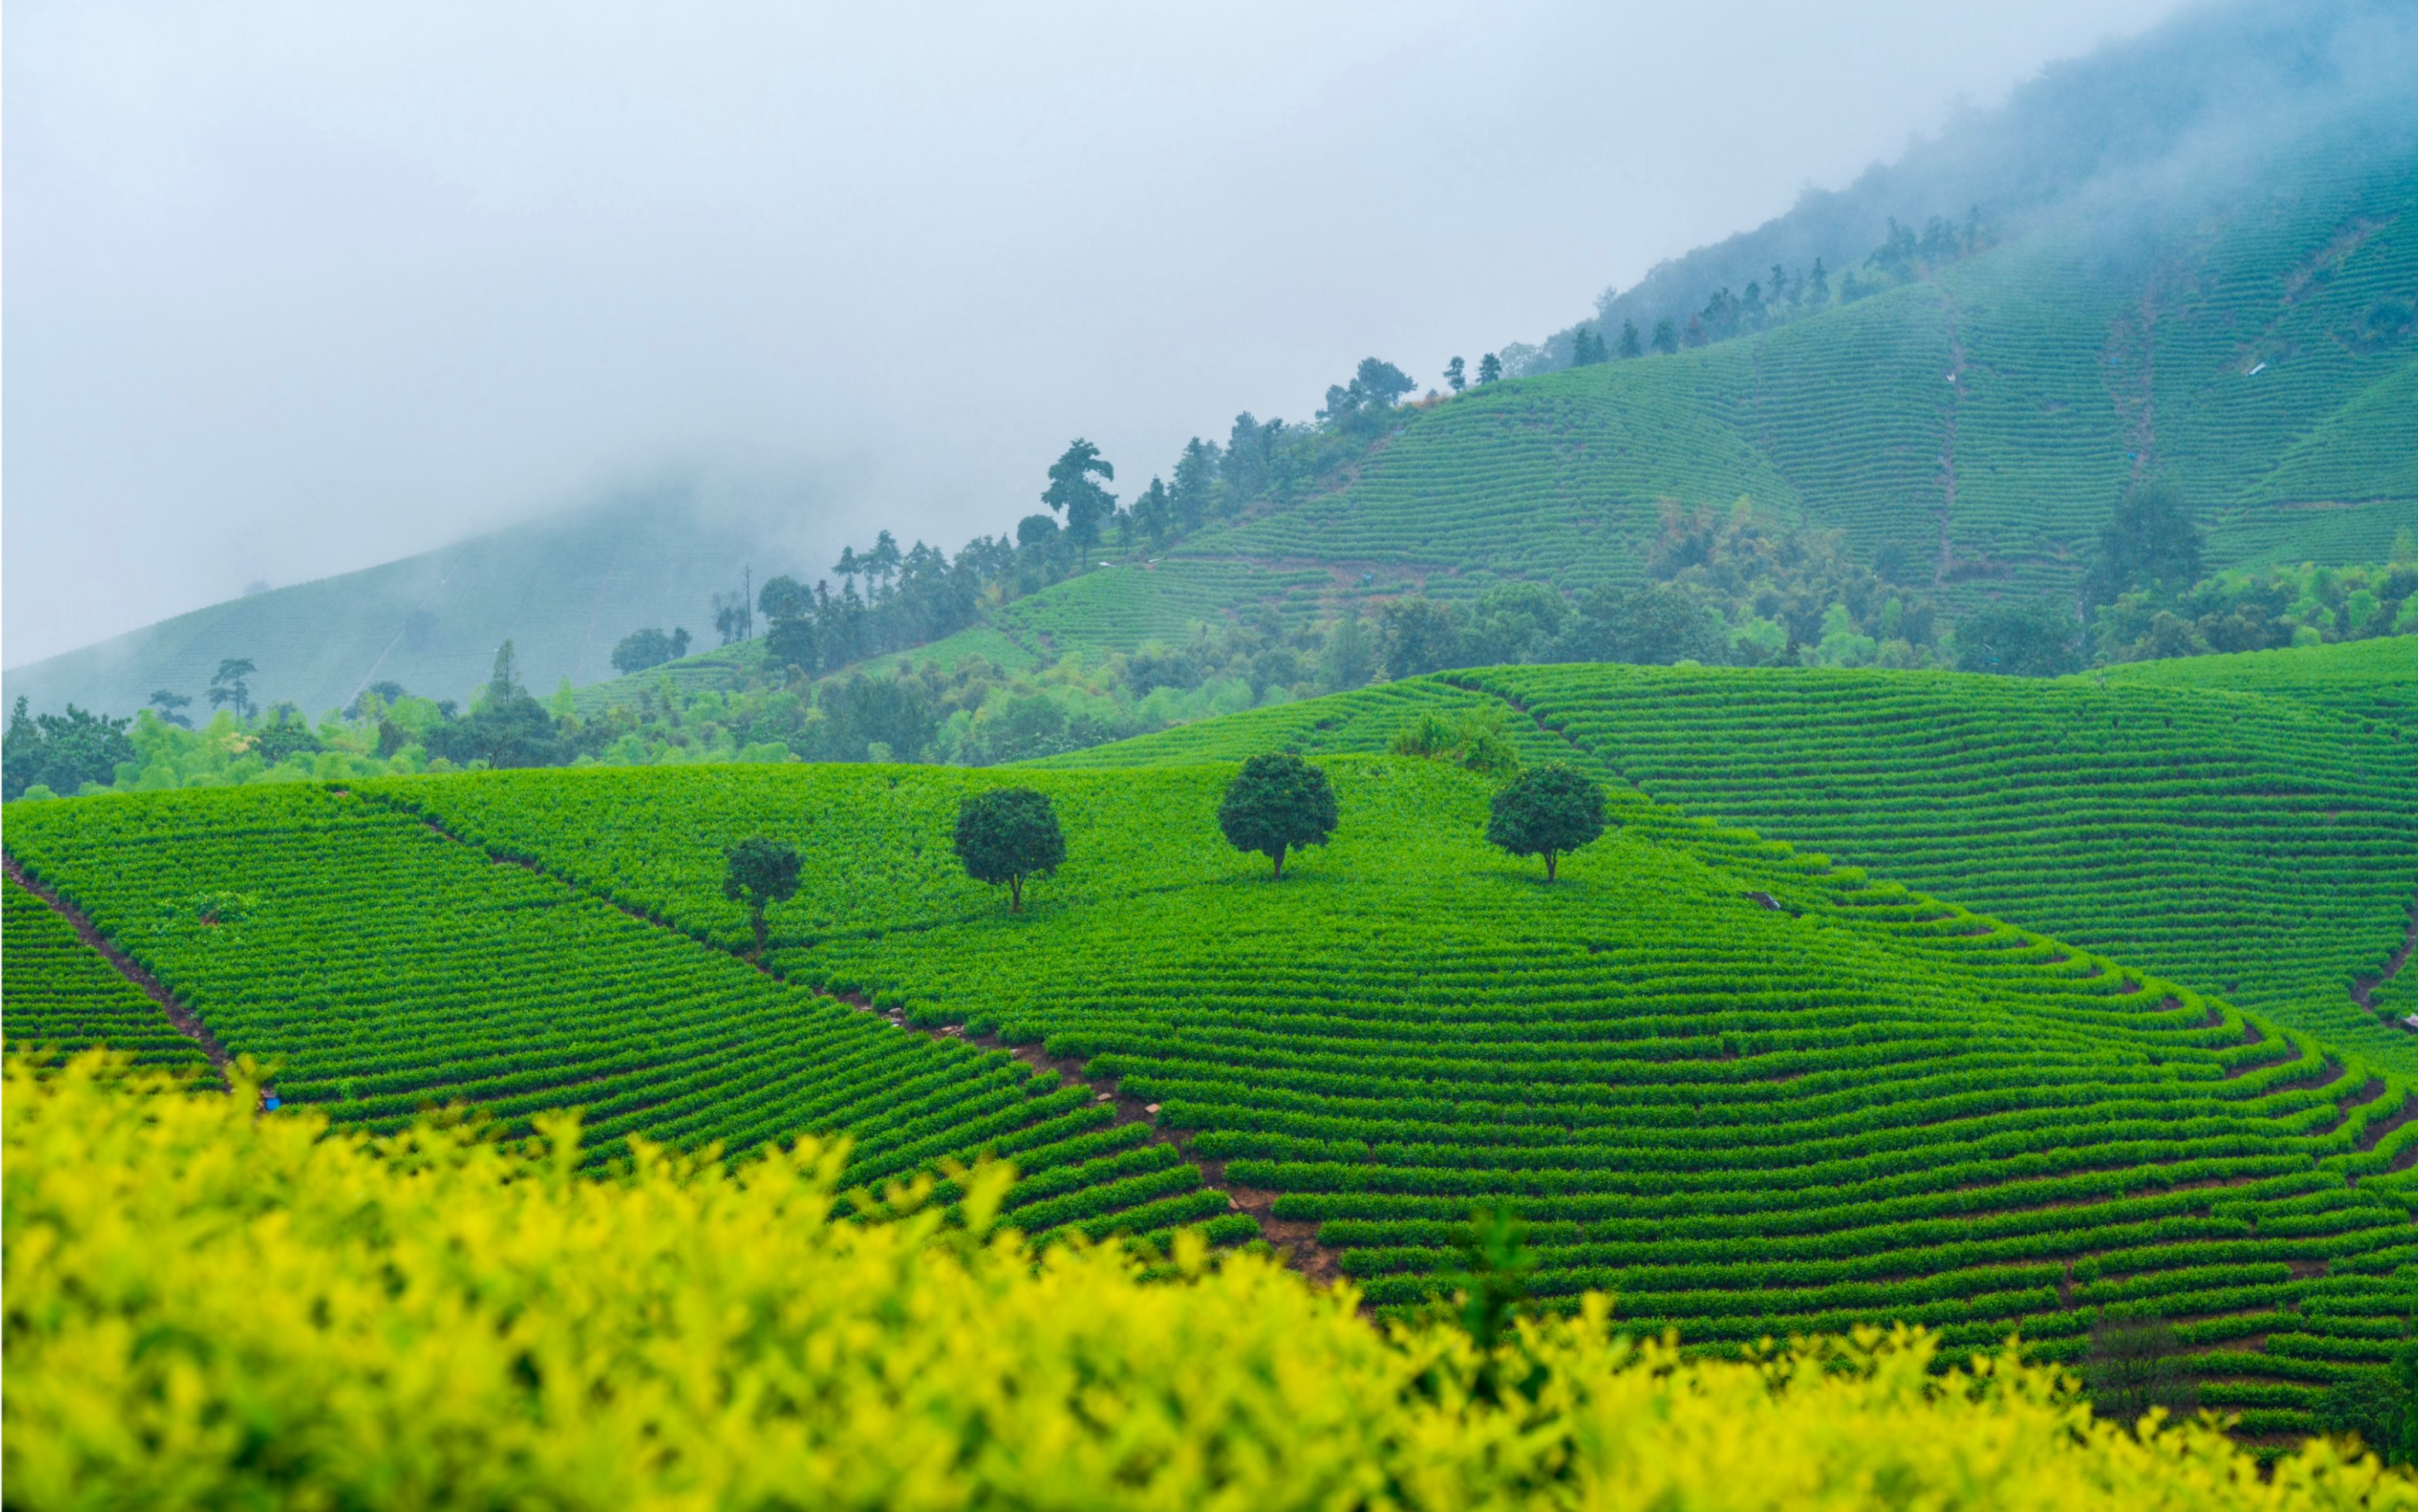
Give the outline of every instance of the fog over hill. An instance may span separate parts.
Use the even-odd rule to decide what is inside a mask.
[[[1682,323],[1778,265],[1796,289],[1789,311],[1732,327],[1775,344],[1711,349],[1701,362],[1606,372],[1607,389],[1533,394],[1574,451],[1499,450],[1470,405],[1431,417],[1413,442],[1275,506],[1279,517],[1188,539],[1180,553],[1279,569],[1339,554],[1462,597],[1504,575],[1569,588],[1636,578],[1662,499],[1722,507],[1743,495],[1801,523],[1845,529],[1850,550],[1931,563],[1951,612],[2010,591],[2065,593],[2125,478],[2169,469],[2211,513],[2212,564],[2379,560],[2418,504],[2405,464],[2408,333],[2387,316],[2409,302],[2404,164],[2418,148],[2418,12],[2380,0],[2223,1],[2047,69],[1997,107],[1964,106],[1944,131],[1834,191],[1807,190],[1783,216],[1669,261],[1599,300],[1601,331]],[[547,520],[376,567],[227,602],[9,672],[9,694],[130,712],[156,690],[197,694],[222,656],[255,660],[262,697],[331,709],[374,680],[460,698],[510,637],[532,687],[608,679],[612,645],[633,629],[685,627],[707,648],[714,596],[783,573],[812,580],[880,527],[946,551],[1025,515],[1061,435],[1221,435],[1228,411],[1197,408],[1141,375],[1172,350],[1231,364],[1244,347],[1192,336],[1171,347],[1131,326],[1113,348],[1137,379],[1110,397],[1035,346],[1033,368],[971,358],[1013,325],[1007,306],[909,356],[868,345],[841,364],[862,389],[799,410],[785,451],[757,451],[754,465],[655,466]],[[26,506],[60,477],[56,436],[38,435],[31,483],[9,490],[9,631],[57,603],[56,532],[99,540],[95,514]],[[1890,298],[1783,332],[1816,259],[1848,282],[1892,221],[1953,231],[1951,253],[1893,276]],[[389,476],[295,527],[296,542],[358,514],[390,536],[447,518],[449,503],[377,508]],[[1260,580],[1247,572],[1144,619],[1167,632],[1246,611]],[[1394,91],[1438,65],[1423,49],[1459,23],[1448,17],[1403,50],[1324,88]],[[1400,308],[1361,309],[1373,284],[1318,306],[1318,322],[1349,312],[1371,343],[1406,331]],[[110,594],[74,613],[123,615],[143,602],[141,552],[120,550]],[[1535,276],[1485,290],[1488,329],[1538,306]],[[1502,348],[1513,375],[1568,365],[1571,329],[1537,347]],[[920,405],[874,415],[886,363],[914,364]],[[1575,245],[1599,268],[1615,242],[1547,226],[1489,240]],[[1308,367],[1274,354],[1237,399],[1280,397]],[[1045,595],[1023,610],[1034,653],[1073,647]],[[1110,448],[1125,498],[1174,458]],[[940,497],[907,475],[921,467],[982,480]],[[211,539],[238,542],[275,513],[235,510]],[[1446,194],[1471,147],[1436,148]],[[467,495],[492,500],[522,453]],[[1061,418],[1030,425],[1010,411],[1037,402]],[[1547,104],[1524,127],[1542,141],[1558,117]],[[2255,396],[2234,381],[2274,361]],[[972,465],[969,437],[996,441]],[[1308,242],[1283,255],[1314,266]]]
[[[2004,233],[2055,207],[2082,206],[2102,221],[2099,252],[2108,263],[2142,267],[2172,252],[2170,210],[2196,200],[2214,203],[2272,172],[2295,143],[2348,121],[2364,121],[2404,145],[2418,133],[2418,8],[2392,0],[2221,0],[2190,8],[2139,37],[2106,43],[2087,56],[2054,62],[1996,110],[1961,109],[1946,130],[1838,190],[1809,188],[1785,215],[1658,265],[1635,283],[1605,289],[1597,316],[1607,328],[1689,318],[1715,290],[1768,279],[1773,265],[1802,271],[1821,258],[1834,273],[1852,267],[1883,240],[1891,219],[1915,226],[1936,216],[1956,223],[1974,214]],[[1538,372],[1569,360],[1569,328],[1545,342],[1527,368]]]
[[[950,545],[1029,512],[1047,459],[1079,433],[1141,479],[1242,409],[1307,420],[1324,388],[1374,350],[1432,383],[1443,362],[1562,322],[1607,282],[1765,217],[1806,182],[1839,184],[1935,124],[1959,93],[1988,104],[2043,63],[2156,20],[2173,0],[2062,0],[1984,11],[1887,0],[1808,11],[1738,0],[1653,9],[1423,3],[1140,10],[1082,3],[928,19],[727,3],[681,20],[570,6],[327,10],[16,5],[7,14],[6,651],[12,666],[237,594],[248,582],[299,583],[420,552],[681,466],[853,478],[822,505],[865,539],[879,525]]]

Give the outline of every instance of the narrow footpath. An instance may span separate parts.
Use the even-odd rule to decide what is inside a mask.
[[[2372,1015],[2376,1012],[2373,1000],[2375,992],[2396,978],[2410,959],[2414,949],[2418,949],[2418,897],[2413,897],[2409,912],[2409,921],[2403,940],[2377,976],[2354,978],[2350,990],[2351,1000],[2363,1011]]]

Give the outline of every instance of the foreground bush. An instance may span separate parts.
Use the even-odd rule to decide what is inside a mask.
[[[960,1225],[927,1211],[868,1225],[832,1220],[835,1148],[808,1142],[733,1174],[646,1153],[626,1178],[577,1178],[574,1127],[550,1126],[545,1150],[513,1152],[433,1124],[385,1141],[332,1134],[307,1115],[253,1119],[249,1095],[136,1096],[104,1083],[90,1058],[39,1082],[12,1065],[5,1094],[6,1482],[8,1505],[1465,1507],[1493,1506],[2418,1507],[2418,1484],[2314,1443],[2265,1481],[2213,1427],[2152,1425],[2146,1439],[2092,1419],[2041,1368],[1990,1360],[1939,1373],[1921,1333],[1802,1349],[1762,1366],[1683,1362],[1666,1346],[1611,1339],[1603,1304],[1567,1322],[1527,1326],[1490,1363],[1452,1328],[1370,1328],[1348,1292],[1318,1293],[1267,1260],[1179,1245],[1174,1283],[1146,1282],[1119,1252],[1062,1246],[1036,1260],[1012,1234],[977,1240],[1006,1173],[970,1177]]]

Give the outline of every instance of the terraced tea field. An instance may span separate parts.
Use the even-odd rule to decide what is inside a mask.
[[[845,1130],[857,1141],[847,1180],[873,1184],[987,1148],[1014,1157],[1026,1176],[1020,1221],[1038,1231],[1073,1222],[1145,1230],[1226,1214],[1225,1199],[1201,1191],[1199,1173],[1079,1088],[995,1052],[926,1037],[798,987],[524,867],[497,862],[399,811],[311,787],[30,807],[10,813],[8,850],[156,975],[231,1048],[274,1065],[284,1098],[372,1129],[398,1128],[427,1105],[463,1099],[515,1132],[545,1109],[582,1107],[591,1164],[619,1157],[635,1137],[688,1150],[716,1143],[735,1153],[809,1131]]]
[[[1326,752],[1379,750],[1423,709],[1506,710],[1530,759],[1585,759],[1609,777],[1711,819],[1751,828],[2266,1012],[2377,1062],[2418,1075],[2418,1040],[2353,1006],[2352,981],[2378,973],[2405,937],[2418,891],[2418,727],[2404,711],[2418,679],[2418,640],[2406,639],[2138,665],[2117,677],[2048,682],[1955,674],[1594,666],[1513,668],[1449,675],[1180,728],[1048,762],[1066,768],[1227,758],[1278,743]]]
[[[2015,1328],[2053,1356],[2072,1357],[2097,1306],[2136,1303],[2182,1320],[2212,1403],[2242,1409],[2257,1432],[2305,1428],[2312,1391],[2343,1368],[2383,1360],[2410,1306],[2418,1141],[2410,1080],[2108,961],[1627,794],[1617,833],[1570,860],[1553,887],[1480,842],[1485,784],[1431,762],[1341,758],[1331,763],[1347,818],[1332,848],[1296,858],[1280,885],[1217,838],[1212,814],[1230,766],[1024,774],[1052,795],[1069,831],[1066,871],[1034,887],[1021,917],[957,874],[942,840],[954,796],[1010,774],[923,770],[725,769],[705,794],[663,772],[500,774],[377,787],[467,836],[708,938],[737,941],[745,924],[700,862],[717,836],[761,831],[800,844],[809,882],[774,918],[774,965],[790,979],[897,1002],[911,1016],[1073,1057],[1184,1138],[1216,1182],[1267,1212],[1278,1238],[1313,1241],[1380,1306],[1413,1306],[1434,1286],[1473,1201],[1509,1200],[1538,1227],[1545,1297],[1612,1289],[1623,1317],[1708,1347],[1889,1316],[1937,1323],[1958,1341],[1993,1343]]]
[[[135,1064],[204,1075],[210,1070],[209,1060],[197,1043],[176,1029],[155,1003],[79,937],[70,924],[11,878],[0,881],[0,931],[6,938],[6,991],[0,995],[0,1034],[9,1054],[38,1048],[66,1055],[101,1044],[130,1057]]]
[[[2400,636],[2330,646],[2292,648],[2233,655],[2141,662],[2114,666],[2086,679],[2126,687],[2195,689],[2253,695],[2335,711],[2356,721],[2360,737],[2373,736],[2379,726],[2397,729],[2404,748],[2418,738],[2418,636]]]
[[[1194,562],[1178,558],[1145,567],[1138,564],[1109,566],[1069,580],[1048,592],[1014,602],[993,618],[998,630],[1046,657],[1074,651],[1096,654],[1129,649],[1154,640],[1179,646],[1200,626],[1224,627],[1234,615],[1250,613],[1264,603],[1298,615],[1311,601],[1303,596],[1332,586],[1330,574],[1320,571],[1276,572],[1239,564]]]
[[[1691,669],[1534,668],[1405,683],[1197,725],[1088,754],[1091,771],[788,766],[508,772],[33,804],[11,810],[8,851],[173,988],[230,1048],[281,1061],[280,1091],[342,1120],[391,1128],[424,1102],[461,1098],[514,1129],[550,1107],[583,1107],[598,1162],[639,1138],[741,1151],[811,1129],[855,1138],[850,1181],[882,1181],[988,1149],[1018,1162],[1014,1222],[1101,1233],[1205,1220],[1221,1240],[1264,1231],[1383,1307],[1416,1307],[1446,1279],[1473,1204],[1507,1202],[1532,1225],[1546,1306],[1608,1290],[1622,1320],[1707,1350],[1886,1319],[1932,1323],[1959,1346],[2021,1335],[2047,1358],[2075,1359],[2100,1308],[2135,1306],[2174,1320],[2210,1405],[2241,1412],[2252,1434],[2305,1432],[2319,1390],[2388,1358],[2418,1297],[2418,1082],[2376,1044],[2316,1037],[2138,963],[1980,913],[1648,796],[1676,783],[1645,736],[1696,729],[1707,793],[1757,791],[1717,785],[1764,740],[1735,710],[1775,712],[1818,756],[1826,721],[1862,718],[1884,791],[2087,795],[2130,772],[2239,799],[2244,857],[2312,830],[2300,803],[2157,756],[2137,769],[2074,759],[2116,749],[2089,718],[2164,730],[2147,710],[2176,703],[2179,744],[2257,768],[2284,736],[2345,717],[2266,695],[1950,679],[1737,680]],[[1376,749],[1420,709],[1510,712],[1525,755],[1638,765],[1646,783],[1612,792],[1613,833],[1566,861],[1554,884],[1482,843],[1489,782],[1437,761],[1330,756],[1345,820],[1332,846],[1295,857],[1280,885],[1218,836],[1213,815],[1237,753],[1288,743]],[[947,840],[960,798],[1008,782],[1040,786],[1067,828],[1067,866],[1031,887],[1025,914],[963,876]],[[1919,779],[1922,762],[1891,767],[1927,696],[1997,698],[1982,706],[2033,748],[2062,732],[2078,783]],[[801,893],[771,910],[770,975],[744,961],[745,912],[721,893],[722,847],[758,834],[799,846]],[[2379,846],[2410,859],[2405,790],[2339,761],[2305,770]],[[2165,848],[2136,887],[2178,888],[2227,851]],[[2074,851],[2074,872],[2144,848],[2128,832]],[[1886,823],[1920,862],[1921,802]],[[1997,847],[2030,832],[1985,806]],[[967,1042],[993,1036],[1052,1071]],[[2349,957],[2320,939],[2301,969]],[[857,1003],[948,1034],[913,1033]]]
[[[1201,563],[1323,562],[1374,567],[1385,580],[1422,579],[1437,597],[1466,597],[1505,575],[1541,578],[1570,589],[1638,577],[1662,499],[1723,509],[1742,497],[1776,519],[1842,531],[1859,557],[1893,543],[1925,570],[1945,564],[1944,594],[1959,609],[1987,594],[2071,594],[2117,497],[2138,476],[2174,479],[2210,528],[2210,565],[2382,559],[2418,514],[2407,416],[2418,363],[2406,340],[2367,344],[2353,335],[2374,307],[2407,295],[2418,274],[2410,207],[2418,198],[2418,166],[2404,147],[2354,141],[2318,144],[2274,180],[2291,187],[2172,227],[2172,258],[2154,270],[2109,268],[2100,221],[2078,213],[1904,285],[1763,333],[1660,358],[1552,373],[1478,389],[1404,418],[1386,446],[1330,490],[1181,543],[1178,556]]]

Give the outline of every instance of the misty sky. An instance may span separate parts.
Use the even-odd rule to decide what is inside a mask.
[[[644,478],[692,473],[829,514],[832,537],[881,523],[950,547],[1033,511],[1046,463],[1077,433],[1104,445],[1127,497],[1195,432],[1219,436],[1238,408],[1304,420],[1360,356],[1378,353],[1432,384],[1445,359],[1541,337],[1660,259],[1778,214],[1808,182],[1835,187],[1938,123],[1960,94],[1986,106],[2045,62],[2148,25],[2175,0],[2028,0],[2026,5],[1465,3],[977,6],[55,4],[11,0],[4,18],[5,323],[0,328],[5,662],[14,665],[238,592],[374,563]]]

